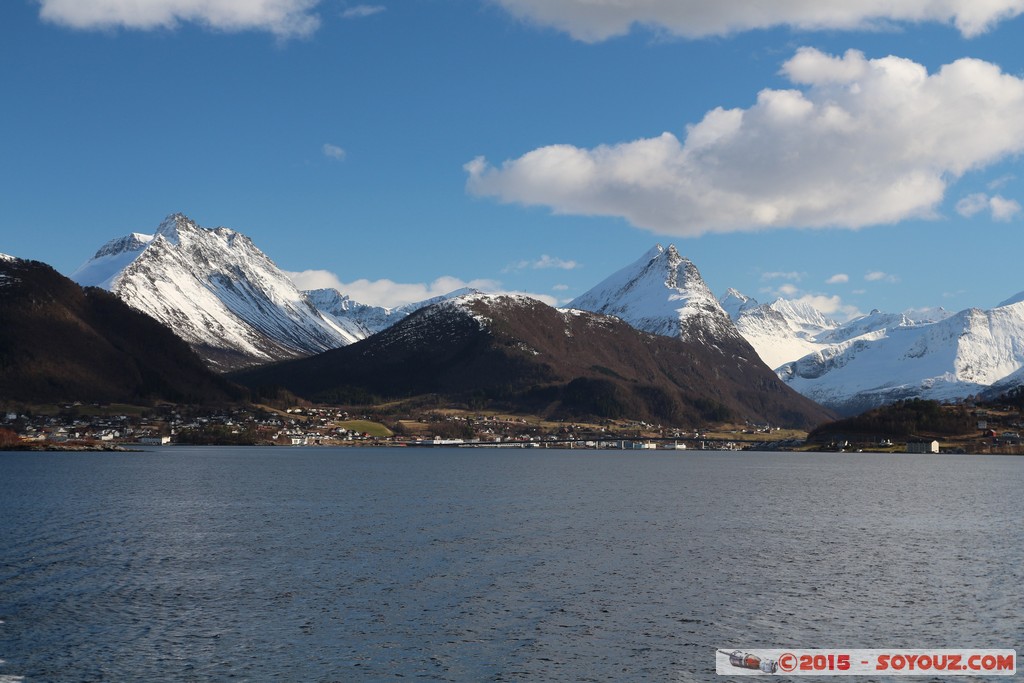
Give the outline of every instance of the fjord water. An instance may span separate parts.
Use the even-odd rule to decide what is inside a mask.
[[[715,647],[1016,647],[1023,641],[1024,571],[1024,460],[1012,457],[591,451],[175,448],[128,454],[0,454],[0,660],[0,681],[354,681],[411,678],[464,681],[613,680],[713,681]]]

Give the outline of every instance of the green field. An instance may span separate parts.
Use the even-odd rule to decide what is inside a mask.
[[[393,432],[384,425],[380,423],[366,420],[352,420],[339,423],[339,427],[352,431],[363,433],[367,433],[373,437],[388,437],[393,436]]]

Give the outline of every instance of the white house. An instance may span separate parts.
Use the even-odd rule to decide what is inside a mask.
[[[936,454],[940,452],[939,442],[937,440],[925,441],[911,441],[907,443],[906,452],[909,453],[932,453]]]

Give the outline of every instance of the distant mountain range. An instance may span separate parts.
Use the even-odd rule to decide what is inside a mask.
[[[152,318],[133,309],[115,296],[96,288],[83,289],[47,265],[0,255],[0,400],[36,403],[70,401],[137,402],[170,401],[197,404],[218,404],[246,398],[244,390],[211,371],[183,340]]]
[[[1024,292],[989,310],[969,309],[953,314],[941,309],[892,315],[876,311],[842,324],[827,319],[813,309],[781,300],[762,305],[732,290],[722,300],[739,330],[784,381],[802,394],[847,416],[902,399],[921,398],[945,401],[998,394],[1022,383],[1024,374]]]
[[[718,300],[706,286],[695,265],[671,247],[658,246],[570,303],[571,308],[617,316],[637,329],[716,349],[745,366],[765,364],[796,391],[846,415],[902,398],[919,397],[948,400],[1011,388],[1024,380],[1024,292],[989,310],[971,309],[954,314],[941,310],[896,314],[876,312],[840,325],[805,303],[780,299],[764,305],[732,289]],[[336,290],[301,291],[244,235],[226,228],[204,229],[179,213],[167,218],[153,234],[134,233],[109,242],[71,276],[79,284],[106,288],[134,308],[156,318],[190,344],[214,368],[225,371],[314,355],[371,337],[420,309],[445,300],[446,296],[393,309],[365,305]],[[454,291],[447,299],[468,293]]]

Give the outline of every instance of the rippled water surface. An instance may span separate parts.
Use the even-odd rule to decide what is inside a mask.
[[[134,454],[0,454],[0,660],[0,681],[354,681],[405,678],[465,681],[713,681],[715,647],[1019,647],[1024,640],[1024,459],[1003,457],[454,450],[169,448]]]

